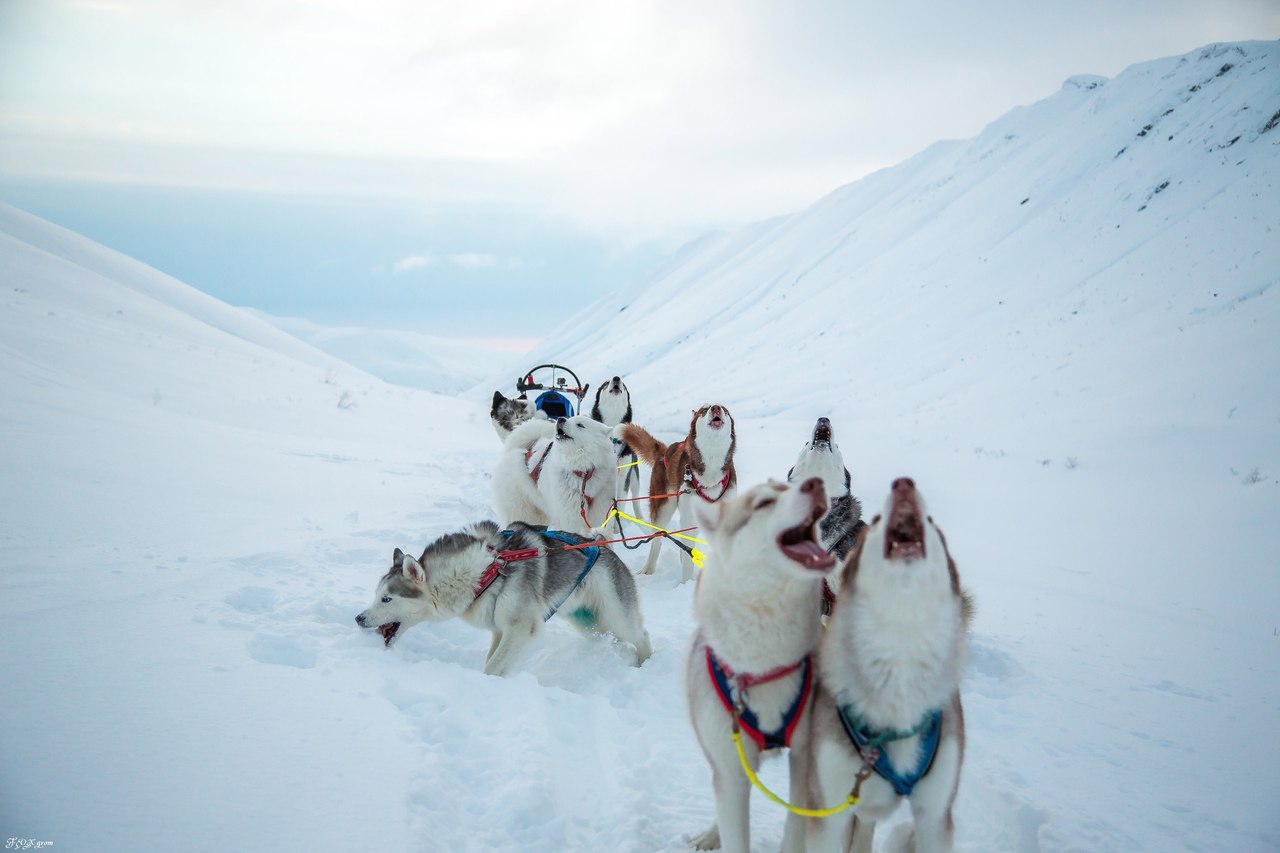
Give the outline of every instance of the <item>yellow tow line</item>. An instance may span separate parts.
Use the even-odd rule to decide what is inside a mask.
[[[672,532],[620,511],[615,506],[598,529],[604,529],[612,518],[617,516],[644,527],[659,531],[672,538],[682,539],[693,543],[706,545],[707,541],[676,532]],[[698,568],[702,568],[705,556],[698,548],[691,548],[689,552],[694,563]]]

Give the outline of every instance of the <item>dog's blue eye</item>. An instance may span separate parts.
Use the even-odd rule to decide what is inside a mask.
[[[383,604],[384,603],[391,603],[392,599],[392,597],[388,595],[389,596],[383,596],[381,600]]]

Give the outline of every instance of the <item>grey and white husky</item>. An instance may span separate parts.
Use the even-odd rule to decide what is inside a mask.
[[[581,629],[609,633],[634,647],[636,667],[651,655],[650,637],[645,629],[633,577],[614,552],[577,535],[516,522],[504,531],[489,520],[443,536],[429,544],[417,560],[396,548],[391,566],[378,583],[373,604],[354,618],[358,626],[380,633],[387,647],[407,629],[423,621],[442,621],[456,617],[493,633],[484,668],[486,674],[505,676],[512,670],[545,621],[560,611]],[[588,542],[587,548],[566,547]]]
[[[632,422],[633,415],[629,390],[619,376],[614,376],[611,381],[599,384],[590,417],[610,427]],[[614,438],[618,461],[617,487],[616,498],[622,498],[629,492],[634,499],[639,497],[641,478],[636,463],[638,458],[634,450],[621,438]]]
[[[697,849],[750,850],[748,813],[751,784],[742,766],[732,734],[741,729],[742,747],[754,773],[764,755],[788,746],[791,751],[793,789],[802,780],[796,764],[805,751],[811,690],[817,669],[811,656],[821,635],[819,599],[822,580],[836,562],[817,542],[817,522],[828,507],[823,481],[815,476],[796,486],[772,481],[712,504],[695,503],[695,514],[703,535],[709,539],[710,560],[697,581],[694,606],[698,627],[686,666],[687,697],[696,735],[712,770],[716,824],[691,841]],[[803,848],[803,824],[793,815],[788,815],[782,849],[795,852]]]
[[[888,817],[904,799],[911,804],[914,840],[908,848],[923,853],[952,850],[952,812],[964,750],[965,735],[959,685],[966,649],[966,629],[971,608],[943,536],[927,512],[924,501],[911,478],[896,479],[882,513],[874,517],[841,570],[836,605],[818,648],[818,672],[804,772],[811,806],[833,807],[846,797],[862,776],[856,822],[850,827],[850,812],[807,823],[807,850],[870,852],[876,822]]]
[[[830,504],[827,513],[818,525],[821,544],[841,562],[853,548],[859,533],[865,525],[860,502],[851,492],[851,477],[839,447],[834,441],[831,423],[827,417],[819,417],[810,441],[804,446],[787,476],[788,482],[801,482],[812,476],[820,477],[823,481]]]

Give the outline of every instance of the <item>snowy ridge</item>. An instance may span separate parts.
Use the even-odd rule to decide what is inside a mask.
[[[1087,394],[1104,394],[1116,405],[1115,416],[1137,426],[1164,422],[1172,397],[1196,395],[1204,406],[1269,424],[1251,353],[1265,346],[1273,327],[1226,316],[1274,286],[1280,255],[1275,201],[1280,145],[1272,118],[1280,108],[1280,44],[1215,45],[1182,57],[1137,64],[1112,80],[1076,76],[1050,98],[1000,117],[972,141],[939,143],[906,162],[836,191],[802,213],[724,236],[641,292],[612,298],[570,320],[565,329],[586,330],[580,339],[569,333],[531,355],[589,362],[607,352],[612,365],[641,386],[661,387],[674,349],[688,365],[709,365],[727,354],[737,365],[731,375],[705,375],[746,414],[810,410],[828,395],[786,392],[786,403],[756,389],[786,388],[790,377],[817,370],[875,403],[877,415],[955,419],[957,409],[993,411],[1019,432],[1033,421],[1055,420]],[[902,375],[895,362],[916,373],[916,362],[883,359],[885,342],[922,354],[937,371],[931,378]],[[1147,328],[1153,353],[1135,353],[1120,328],[1136,322]],[[1016,394],[993,399],[988,378],[1012,373]],[[1167,357],[1169,381],[1134,383]],[[1233,351],[1222,352],[1220,323],[1232,327]],[[1055,374],[1054,400],[1044,399],[1044,375]],[[779,330],[775,344],[761,346],[761,330]],[[1104,368],[1111,375],[1102,389],[1095,384]]]
[[[805,212],[697,241],[649,288],[591,305],[522,365],[557,360],[593,384],[620,372],[632,390],[637,421],[665,439],[683,433],[691,406],[720,401],[735,412],[741,483],[784,476],[818,415],[829,415],[868,515],[878,510],[893,476],[915,476],[978,605],[963,693],[969,735],[956,818],[958,851],[1275,850],[1277,824],[1280,582],[1280,402],[1277,287],[1278,44],[1244,42],[1135,66],[1112,80],[1077,76],[1044,102],[1010,112],[974,140],[944,143],[834,193]],[[458,622],[415,627],[389,651],[353,624],[396,546],[409,550],[491,514],[489,473],[499,450],[482,405],[384,384],[174,280],[10,208],[0,208],[0,512],[0,684],[0,837],[50,841],[64,851],[186,850],[679,851],[712,820],[709,772],[689,728],[680,680],[693,609],[672,548],[638,587],[655,655],[637,670],[609,639],[584,638],[554,619],[511,679],[480,673],[489,638]],[[777,849],[783,814],[758,796],[752,802],[753,850]],[[877,851],[901,839],[901,816],[878,833]],[[784,761],[762,770],[769,787],[786,790]]]

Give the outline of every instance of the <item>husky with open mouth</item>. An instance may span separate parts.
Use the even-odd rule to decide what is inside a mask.
[[[610,428],[584,415],[556,420],[532,419],[518,426],[506,441],[493,474],[495,506],[502,522],[523,521],[586,534],[603,523],[612,505],[615,490],[616,464]]]
[[[841,802],[861,779],[855,824],[850,829],[850,812],[807,823],[808,850],[870,852],[876,822],[889,817],[904,799],[911,804],[915,852],[951,851],[953,840],[952,811],[964,751],[965,735],[959,685],[966,652],[966,630],[971,608],[942,534],[928,513],[923,498],[910,478],[895,480],[882,513],[873,518],[842,568],[836,592],[838,599],[817,655],[819,677],[811,718],[811,735],[803,762],[810,806],[825,808]]]
[[[725,406],[714,404],[703,406],[693,412],[689,433],[682,439],[669,446],[661,442],[640,426],[627,423],[615,429],[615,436],[626,442],[651,469],[649,492],[649,516],[655,525],[668,529],[677,509],[681,507],[681,526],[690,526],[692,514],[685,509],[689,503],[712,504],[733,495],[736,488],[736,470],[734,466],[736,436],[733,418]],[[643,573],[654,573],[664,536],[652,539]],[[681,561],[685,582],[692,577],[694,567],[690,555],[682,552]]]
[[[483,669],[486,674],[504,676],[512,670],[545,621],[559,611],[580,629],[611,634],[635,648],[634,664],[639,667],[651,654],[650,638],[644,627],[636,587],[629,571],[613,551],[581,536],[516,522],[503,531],[489,520],[446,535],[429,544],[418,559],[395,549],[391,566],[378,583],[373,604],[354,618],[359,627],[378,631],[387,647],[409,628],[423,621],[442,621],[456,617],[493,634]]]
[[[610,427],[632,422],[633,416],[629,390],[619,376],[614,376],[611,381],[599,384],[591,413],[592,418]],[[636,465],[639,457],[622,439],[614,438],[618,468],[616,497],[622,498],[629,492],[633,498],[639,497],[641,477]]]
[[[790,747],[793,781],[801,780],[795,764],[804,751],[810,697],[817,669],[812,655],[821,634],[819,599],[823,578],[836,562],[817,541],[818,522],[829,505],[821,479],[814,476],[795,486],[772,481],[720,502],[694,505],[702,534],[710,540],[708,564],[697,581],[694,604],[698,626],[686,667],[687,696],[695,731],[712,771],[717,823],[692,841],[697,850],[749,851],[748,808],[751,784],[741,764],[733,733],[740,732],[742,749],[754,773],[764,754]],[[803,849],[803,824],[791,814],[787,819],[783,850],[796,851]]]
[[[821,416],[815,425],[811,439],[802,449],[787,476],[788,482],[800,482],[812,476],[820,477],[823,481],[830,503],[827,513],[819,523],[820,542],[838,561],[842,561],[853,548],[858,535],[864,526],[861,503],[851,492],[851,478],[839,446],[834,442],[831,420]]]

